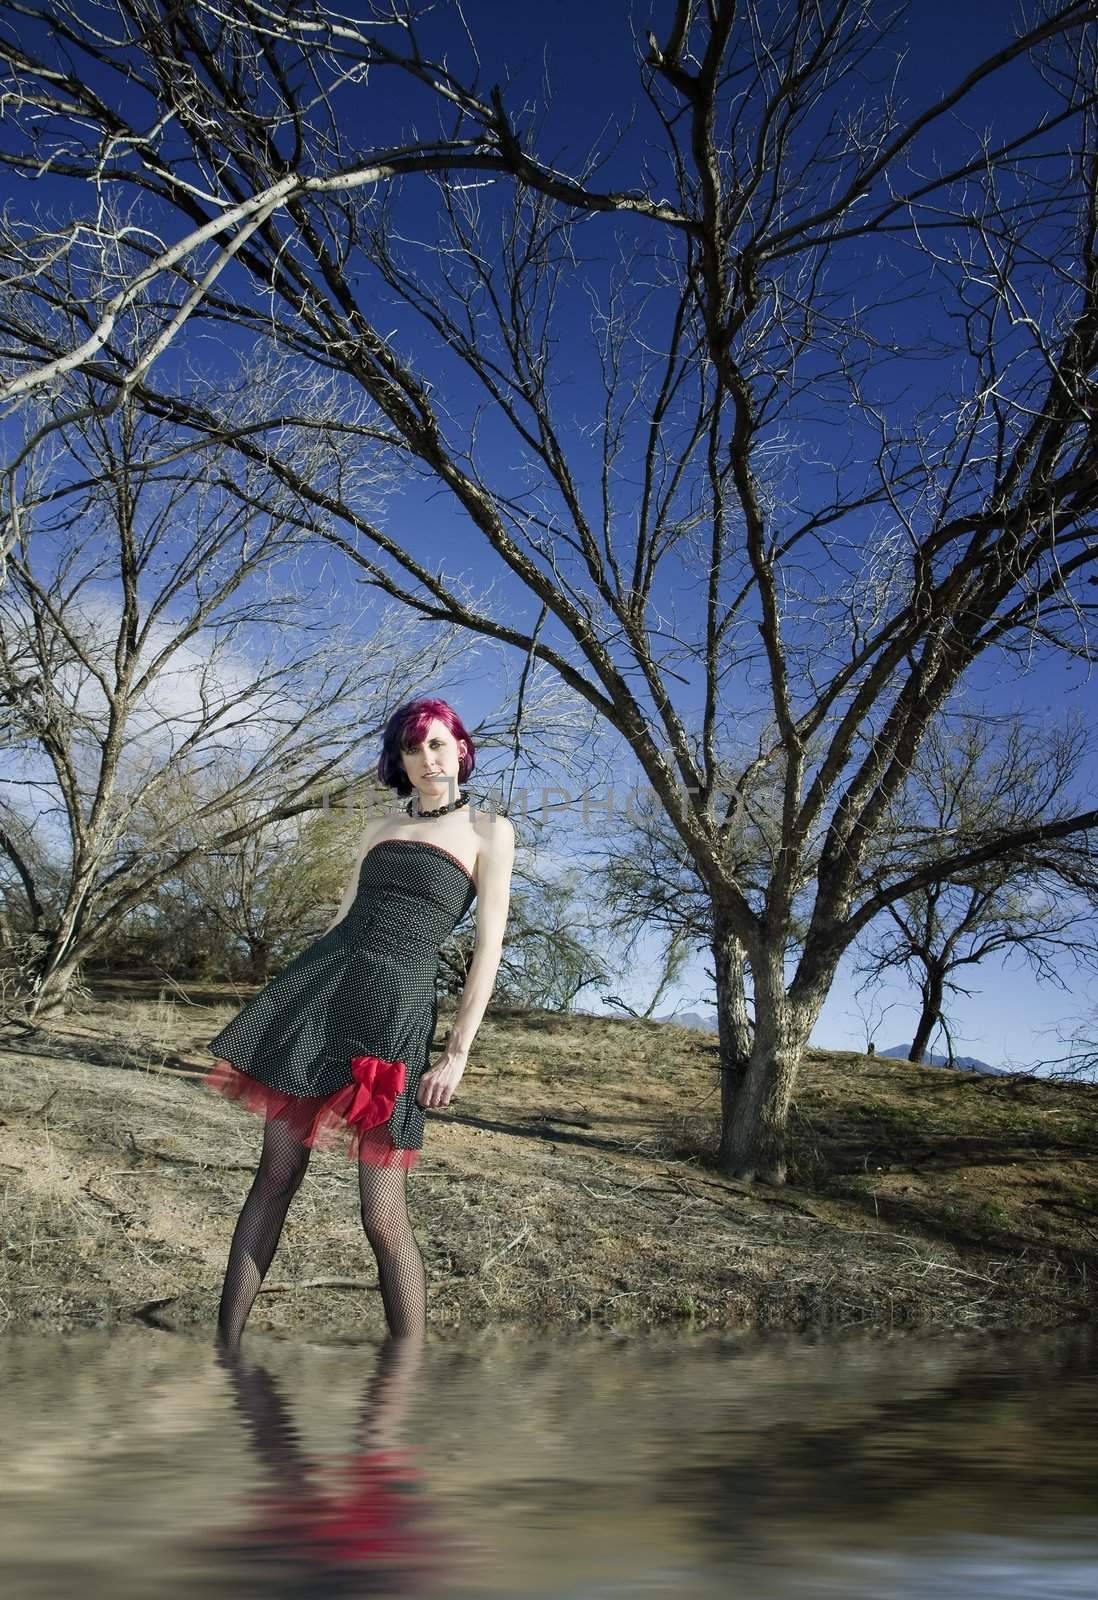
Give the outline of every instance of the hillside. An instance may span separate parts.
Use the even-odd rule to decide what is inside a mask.
[[[809,1054],[792,1113],[792,1182],[780,1190],[728,1180],[716,1170],[716,1039],[698,1030],[650,1022],[525,1011],[489,1014],[456,1102],[429,1117],[425,1155],[410,1181],[411,1206],[429,1270],[431,1325],[440,1332],[493,1322],[539,1325],[748,1324],[1000,1327],[1076,1321],[1091,1312],[1098,1255],[1098,1087],[949,1073],[876,1056],[817,1051]],[[194,1075],[211,1060],[202,1047],[239,1003],[225,991],[178,990],[172,998],[118,980],[35,1034],[9,1027],[0,1036],[0,1167],[5,1244],[0,1290],[3,1325],[61,1329],[133,1318],[211,1333],[227,1244],[259,1150],[259,1121],[201,1089]],[[339,1155],[314,1155],[251,1328],[349,1338],[384,1332],[369,1254],[360,1232],[354,1171]]]

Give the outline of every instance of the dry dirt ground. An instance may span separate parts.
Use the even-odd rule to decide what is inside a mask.
[[[429,1116],[424,1154],[409,1180],[410,1206],[429,1274],[429,1321],[439,1337],[490,1324],[546,1326],[1001,1327],[1068,1323],[1092,1316],[1098,1248],[1098,1087],[976,1077],[855,1054],[810,1052],[792,1110],[792,1180],[782,1189],[733,1181],[715,1169],[718,1090],[715,1037],[662,1024],[527,1011],[490,1013],[482,1025],[457,1100]],[[242,998],[223,989],[102,980],[66,1013],[31,1030],[11,1025],[0,1031],[0,1205],[3,1215],[0,1326],[60,1331],[133,1319],[212,1333],[228,1240],[258,1156],[260,1120],[201,1087],[207,1044]],[[356,1172],[343,1155],[315,1154],[249,1327],[277,1334],[353,1340],[385,1333],[373,1262],[358,1221]]]

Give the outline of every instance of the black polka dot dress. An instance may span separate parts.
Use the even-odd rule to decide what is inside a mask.
[[[413,1166],[422,1148],[427,1111],[415,1100],[420,1078],[428,1066],[437,1019],[436,979],[439,947],[471,908],[477,889],[459,857],[425,840],[388,838],[370,847],[361,864],[354,903],[342,921],[289,962],[207,1045],[218,1061],[202,1080],[205,1086],[267,1117],[284,1119],[309,1148],[341,1148],[350,1156],[375,1165]]]

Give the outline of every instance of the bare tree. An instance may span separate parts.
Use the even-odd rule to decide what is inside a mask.
[[[265,984],[273,966],[282,965],[299,950],[306,939],[321,934],[339,904],[367,813],[381,811],[386,799],[373,782],[353,807],[328,809],[277,822],[260,832],[250,832],[230,847],[197,854],[176,874],[179,896],[165,896],[168,917],[180,903],[201,907],[205,926],[218,931],[220,948],[227,953],[246,951],[245,979]],[[248,819],[245,809],[233,820],[230,807],[219,821],[222,828]]]
[[[660,1004],[665,1001],[673,987],[684,976],[691,951],[685,935],[673,933],[666,941],[648,997],[643,1003],[629,1003],[618,995],[605,993],[600,997],[604,1003],[632,1017],[640,1019],[650,1019],[654,1017]]]
[[[1042,894],[1017,883],[1027,875],[1008,863],[982,867],[971,884],[929,884],[902,905],[887,907],[889,930],[878,937],[860,967],[869,981],[882,979],[891,971],[902,973],[916,983],[920,999],[918,1018],[907,1057],[922,1063],[936,1031],[943,1033],[949,1065],[955,1060],[953,1023],[950,1014],[952,997],[972,995],[973,990],[960,982],[961,974],[997,955],[1022,955],[1042,978],[1067,989],[1053,957],[1065,951],[1093,956],[1092,942],[1070,937],[1080,926],[1081,912],[1068,908],[1048,889]]]
[[[349,864],[368,815],[380,809],[386,797],[367,792],[346,808],[331,807],[274,822],[262,832],[250,833],[227,849],[195,855],[171,876],[161,879],[117,927],[104,935],[93,956],[80,964],[87,979],[101,969],[139,974],[152,970],[168,980],[185,976],[265,982],[271,967],[291,958],[308,938],[318,936],[330,922],[346,884]],[[177,771],[170,795],[161,792],[129,817],[127,847],[143,853],[143,840],[180,815],[194,815],[209,798],[202,775]],[[244,806],[235,818],[230,807],[217,821],[222,830],[249,818]],[[26,909],[12,893],[17,919],[26,922]],[[0,874],[0,893],[13,891]],[[66,875],[63,863],[57,879],[63,885]]]
[[[864,988],[878,986],[892,971],[913,979],[921,999],[909,1058],[921,1063],[935,1030],[944,1032],[950,1062],[954,1057],[952,1030],[948,1013],[950,996],[972,993],[960,983],[960,974],[996,956],[1020,955],[1044,981],[1067,988],[1060,966],[1065,958],[1077,967],[1098,965],[1093,923],[1098,897],[1098,860],[1089,834],[1077,833],[983,863],[967,875],[926,883],[902,901],[889,903],[860,951],[855,967]],[[940,723],[929,731],[916,762],[918,804],[900,827],[889,854],[909,847],[915,830],[943,837],[959,832],[966,837],[993,829],[1017,833],[1070,813],[1070,797],[1084,786],[1088,753],[1085,727],[1029,728],[1015,716],[1002,727],[992,717],[968,719],[957,732]]]
[[[42,481],[9,559],[10,584],[0,595],[0,697],[7,709],[4,748],[8,799],[0,808],[0,846],[14,876],[5,899],[30,947],[28,1015],[56,1005],[78,967],[159,885],[210,857],[244,859],[251,848],[268,848],[279,825],[364,788],[346,773],[350,762],[376,740],[376,727],[398,686],[445,666],[457,640],[395,613],[377,620],[385,651],[376,652],[288,581],[287,565],[311,546],[313,519],[257,468],[245,472],[225,448],[183,454],[177,430],[126,405],[107,419],[95,414],[58,436],[72,445]],[[320,470],[307,460],[320,435],[299,440],[303,471]]]
[[[655,933],[662,941],[661,975],[641,1015],[653,1014],[671,982],[680,977],[691,955],[711,954],[714,964],[704,970],[713,983],[717,1000],[717,1030],[720,1043],[722,1122],[731,1126],[737,1093],[751,1056],[754,1028],[749,992],[747,952],[741,940],[725,924],[718,933],[713,899],[664,807],[650,796],[630,794],[600,830],[592,854],[595,858],[589,881],[593,895],[606,905],[622,937],[621,958],[630,964],[639,941]],[[739,832],[729,838],[729,869],[744,891],[760,892],[772,865],[773,811],[757,782],[742,801]],[[614,996],[604,997],[632,1015],[637,1013]]]
[[[1075,1023],[1061,1032],[1059,1042],[1065,1048],[1056,1055],[1043,1058],[1038,1064],[1042,1075],[1066,1082],[1082,1082],[1098,1086],[1098,1013],[1092,1012],[1090,1016]]]
[[[551,665],[629,746],[711,900],[718,1009],[726,1020],[750,964],[756,1025],[741,1075],[733,1031],[722,1027],[723,1062],[738,1087],[726,1097],[720,1161],[730,1173],[784,1179],[786,1118],[803,1048],[845,950],[887,907],[1002,857],[1095,825],[1093,808],[1021,829],[924,835],[884,876],[877,844],[908,789],[919,746],[982,659],[1089,654],[1098,480],[1094,414],[1098,295],[1094,0],[1030,3],[1018,33],[925,106],[909,109],[896,86],[895,42],[872,0],[679,0],[638,58],[645,135],[616,152],[635,180],[617,191],[600,187],[594,153],[565,170],[539,154],[534,116],[459,78],[453,38],[429,46],[439,13],[379,8],[365,24],[306,2],[282,14],[249,0],[175,7],[158,0],[115,0],[89,22],[75,0],[37,13],[51,44],[3,45],[14,131],[5,157],[27,174],[50,170],[144,200],[150,219],[143,272],[88,298],[83,335],[11,358],[14,401],[90,365],[101,383],[204,437],[225,438],[338,529],[325,531],[376,586],[421,614],[513,646]],[[267,342],[339,376],[370,400],[397,460],[436,486],[538,616],[481,607],[330,481],[313,482],[278,450],[285,405],[244,434],[168,380],[155,361],[184,328],[213,326]],[[441,140],[362,153],[344,131],[370,125],[370,80],[394,72],[446,122]],[[771,863],[761,884],[737,876],[737,835],[754,794],[777,795]],[[24,256],[38,281],[99,222],[91,208],[78,227],[40,231]],[[1010,72],[1028,72],[1027,95],[1000,95],[1002,125],[980,136],[964,120],[970,100]],[[134,295],[155,283],[164,299],[161,328],[139,347],[116,337]],[[24,498],[16,459],[7,479],[12,527]],[[590,357],[597,382],[573,396],[565,385]],[[17,33],[37,7],[0,4]],[[577,306],[594,308],[589,331],[576,339]]]

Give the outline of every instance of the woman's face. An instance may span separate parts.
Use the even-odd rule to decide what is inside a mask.
[[[434,719],[428,727],[422,740],[402,747],[402,758],[406,774],[428,806],[435,806],[457,798],[459,768],[464,745],[458,743],[442,721]]]

